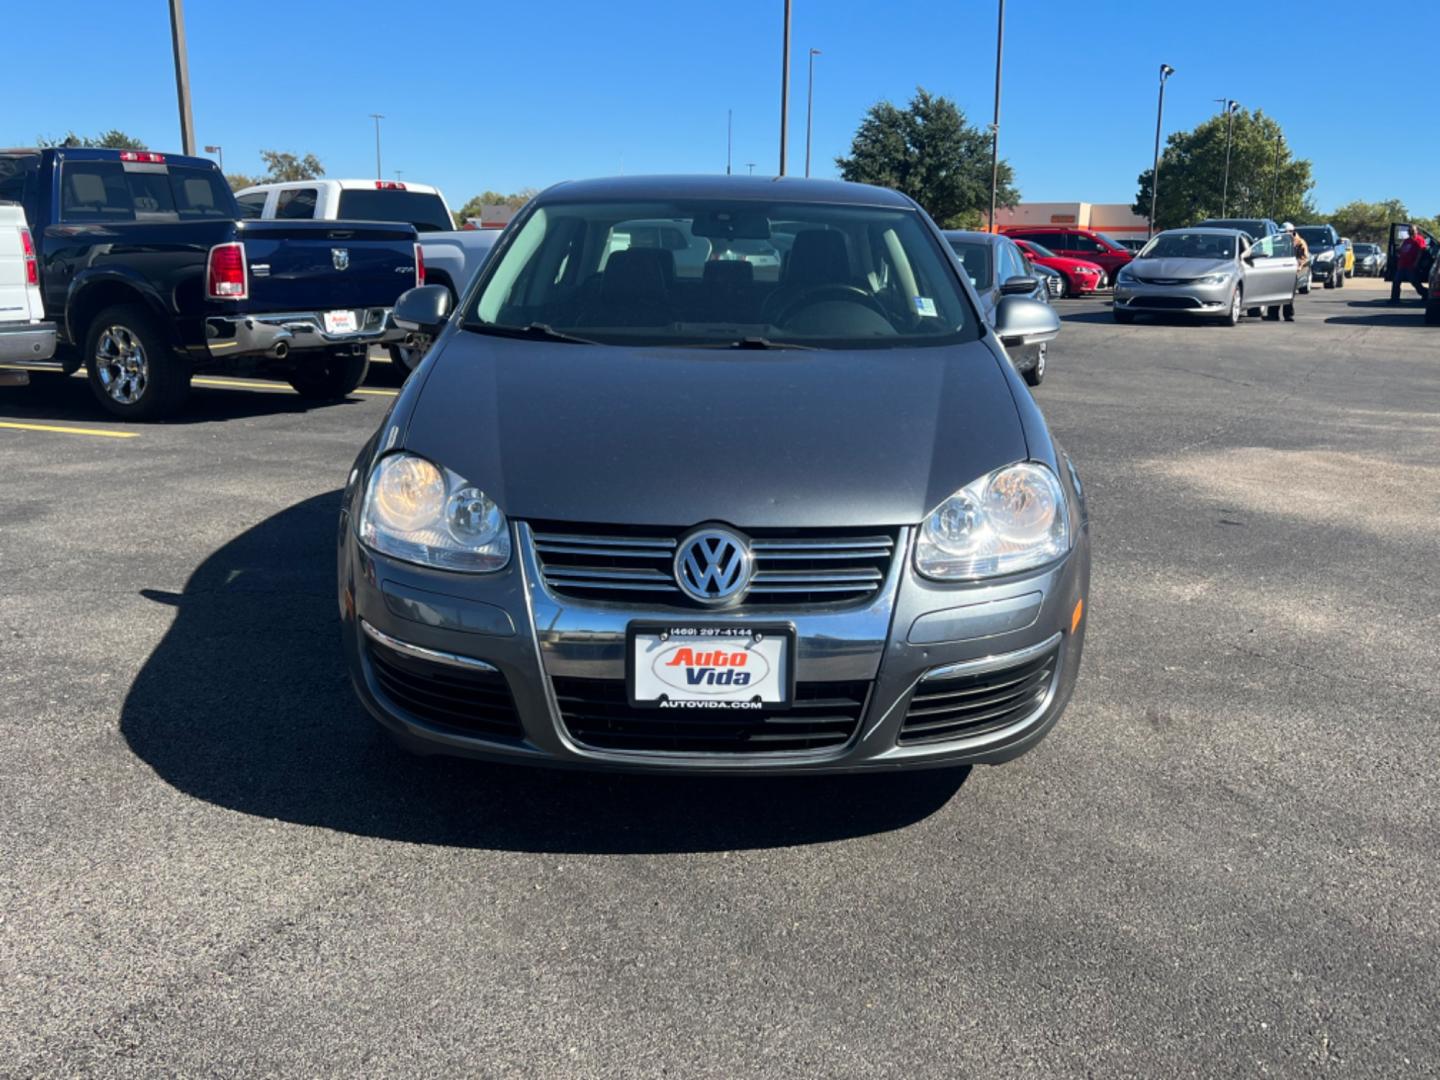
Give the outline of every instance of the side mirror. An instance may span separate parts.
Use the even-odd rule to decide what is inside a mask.
[[[439,285],[427,285],[410,289],[401,295],[395,305],[392,316],[395,324],[404,330],[432,335],[438,334],[449,318],[452,306],[451,293],[446,287]]]
[[[1040,287],[1037,279],[1031,276],[1014,276],[1004,281],[1001,286],[1001,294],[1007,296],[1023,296],[1035,291]]]
[[[1060,321],[1054,310],[1047,304],[1024,297],[1012,296],[1003,299],[997,304],[994,323],[995,332],[1005,346],[1033,346],[1053,340],[1059,333]]]

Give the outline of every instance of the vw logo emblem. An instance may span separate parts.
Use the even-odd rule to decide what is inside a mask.
[[[703,604],[720,605],[736,598],[749,586],[753,571],[753,555],[747,541],[735,533],[723,528],[704,528],[686,537],[679,546],[675,559],[675,578],[681,590],[689,597]]]
[[[350,266],[350,254],[348,249],[344,248],[332,248],[331,251],[333,267],[338,271],[344,271]]]

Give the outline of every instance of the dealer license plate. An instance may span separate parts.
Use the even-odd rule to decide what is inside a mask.
[[[329,334],[350,333],[357,332],[358,326],[355,311],[351,310],[325,311],[323,318],[325,331]]]
[[[788,627],[719,626],[631,627],[629,649],[629,691],[632,705],[660,708],[754,709],[784,707],[790,704],[793,682],[794,631]]]

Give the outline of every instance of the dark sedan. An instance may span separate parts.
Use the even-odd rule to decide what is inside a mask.
[[[356,462],[345,492],[339,534],[339,597],[346,654],[356,692],[371,713],[409,748],[519,762],[634,770],[841,771],[1006,762],[1036,745],[1066,707],[1081,663],[1090,558],[1087,515],[1078,479],[996,336],[1045,338],[1059,327],[1051,308],[1018,295],[1001,301],[993,330],[938,229],[910,199],[885,189],[797,178],[635,178],[562,184],[536,196],[511,226],[452,316],[445,290],[424,286],[401,298],[396,322],[437,340]],[[779,268],[729,256],[763,241],[786,253]],[[659,220],[675,229],[631,229],[630,223]],[[678,245],[704,257],[676,259]]]

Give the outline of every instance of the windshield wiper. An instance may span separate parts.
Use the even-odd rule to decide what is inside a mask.
[[[473,322],[463,323],[464,328],[479,333],[512,338],[592,345],[601,344],[593,340],[559,331],[546,324],[533,322],[523,327]]]
[[[782,350],[786,349],[808,351],[816,351],[816,347],[803,344],[773,341],[767,338],[759,336],[746,336],[734,341],[713,347],[743,350]]]

